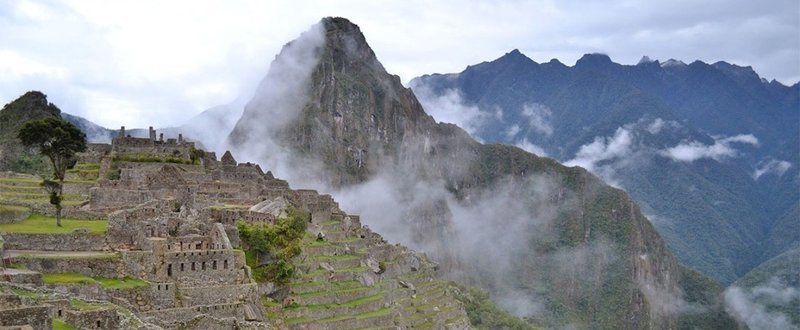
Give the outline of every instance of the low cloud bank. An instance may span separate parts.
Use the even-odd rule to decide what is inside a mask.
[[[740,321],[746,324],[750,329],[776,329],[795,330],[800,329],[800,324],[794,323],[792,319],[788,313],[800,313],[800,291],[795,287],[789,286],[774,278],[765,284],[751,288],[745,288],[734,286],[727,289],[724,294],[726,311]],[[795,314],[795,319],[799,318]]]

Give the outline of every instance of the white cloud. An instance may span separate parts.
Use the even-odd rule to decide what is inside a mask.
[[[600,177],[608,184],[617,187],[621,187],[621,183],[617,180],[617,174],[619,170],[635,164],[638,159],[639,148],[634,144],[635,137],[633,130],[633,124],[629,124],[618,128],[612,137],[595,137],[594,141],[588,144],[581,146],[574,158],[563,163],[568,166],[580,166]]]
[[[632,152],[633,137],[630,128],[620,127],[615,132],[614,137],[596,137],[592,143],[581,146],[575,157],[575,158],[564,163],[569,166],[580,166],[585,168],[590,171],[594,171],[599,162],[613,160],[626,157]]]
[[[538,155],[536,156],[549,157],[545,150],[541,147],[537,145],[530,142],[526,137],[522,139],[517,141],[514,145],[526,151]]]
[[[757,167],[754,171],[753,176],[754,180],[758,180],[762,175],[767,174],[773,173],[780,177],[793,165],[790,162],[781,160],[772,159],[760,162]]]
[[[530,127],[535,132],[550,137],[553,133],[553,129],[549,122],[552,112],[547,106],[537,103],[529,104],[525,103],[523,107],[522,115],[528,118]]]
[[[2,80],[11,81],[27,76],[43,75],[58,78],[63,77],[65,73],[63,69],[43,63],[37,61],[10,50],[0,50],[0,75]]]
[[[788,316],[776,310],[768,308],[768,306],[788,306],[794,300],[800,300],[800,292],[797,288],[788,286],[774,278],[766,284],[750,289],[733,286],[727,289],[724,294],[726,310],[738,320],[745,323],[750,329],[798,329],[798,325],[792,324]]]
[[[668,128],[675,128],[680,127],[680,124],[675,121],[670,121],[664,120],[660,118],[655,118],[651,123],[647,125],[646,130],[651,134],[655,135],[660,133],[663,129]]]
[[[521,131],[521,128],[516,123],[508,128],[505,133],[506,140],[513,140],[516,135]]]
[[[748,144],[758,147],[758,139],[751,134],[743,134],[725,138],[715,137],[715,143],[711,145],[707,145],[701,142],[695,141],[684,142],[676,146],[660,151],[660,154],[675,161],[692,162],[699,159],[708,158],[720,161],[726,158],[738,157],[739,151],[732,146],[733,143]]]
[[[458,125],[475,138],[478,130],[483,124],[493,114],[483,111],[475,105],[466,105],[459,90],[455,89],[448,89],[437,95],[426,86],[414,86],[414,92],[427,113],[431,115],[436,121],[450,123]]]

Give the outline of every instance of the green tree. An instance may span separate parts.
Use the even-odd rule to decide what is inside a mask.
[[[194,164],[201,159],[205,157],[205,151],[201,149],[195,149],[197,148],[192,147],[190,151],[190,159],[192,163],[193,164]]]
[[[53,170],[53,180],[45,179],[42,184],[50,195],[50,203],[56,207],[57,226],[61,226],[61,217],[63,194],[63,187],[66,171],[75,165],[76,161],[75,153],[86,150],[86,135],[76,127],[67,121],[54,118],[45,118],[26,122],[20,129],[18,136],[24,146],[37,148],[41,154],[50,159]]]

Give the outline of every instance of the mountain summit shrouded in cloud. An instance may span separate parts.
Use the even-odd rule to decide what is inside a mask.
[[[537,324],[588,327],[622,327],[647,328],[698,322],[693,316],[719,308],[718,288],[703,284],[703,276],[684,269],[668,251],[657,232],[623,191],[608,186],[581,168],[567,168],[550,159],[538,157],[511,146],[478,144],[461,128],[450,124],[437,124],[398,77],[388,74],[366,41],[359,27],[342,18],[327,18],[297,39],[285,45],[228,138],[236,152],[275,170],[279,176],[332,193],[344,208],[361,214],[363,222],[390,239],[424,251],[440,263],[440,270],[450,277],[485,287],[500,305],[517,315],[529,317]],[[540,133],[547,134],[548,109],[534,105],[528,107],[529,122],[541,124]],[[726,322],[725,317],[708,315],[704,322]],[[697,295],[682,295],[687,290],[709,299],[696,300]]]

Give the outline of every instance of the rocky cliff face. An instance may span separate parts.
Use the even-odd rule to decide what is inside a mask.
[[[501,305],[542,325],[568,325],[596,328],[675,328],[688,305],[701,302],[684,297],[682,279],[695,284],[699,281],[681,277],[684,270],[666,248],[660,236],[624,192],[606,185],[580,167],[568,168],[551,159],[539,157],[512,146],[479,144],[455,125],[436,123],[424,110],[412,92],[382,67],[357,26],[342,18],[327,18],[303,36],[284,47],[229,138],[233,148],[287,171],[288,176],[314,176],[324,188],[377,205],[377,212],[362,212],[365,222],[378,228],[400,228],[398,233],[384,233],[390,239],[406,240],[416,248],[424,249],[444,264],[449,276],[486,287]],[[696,284],[695,291],[708,291],[708,287]]]

